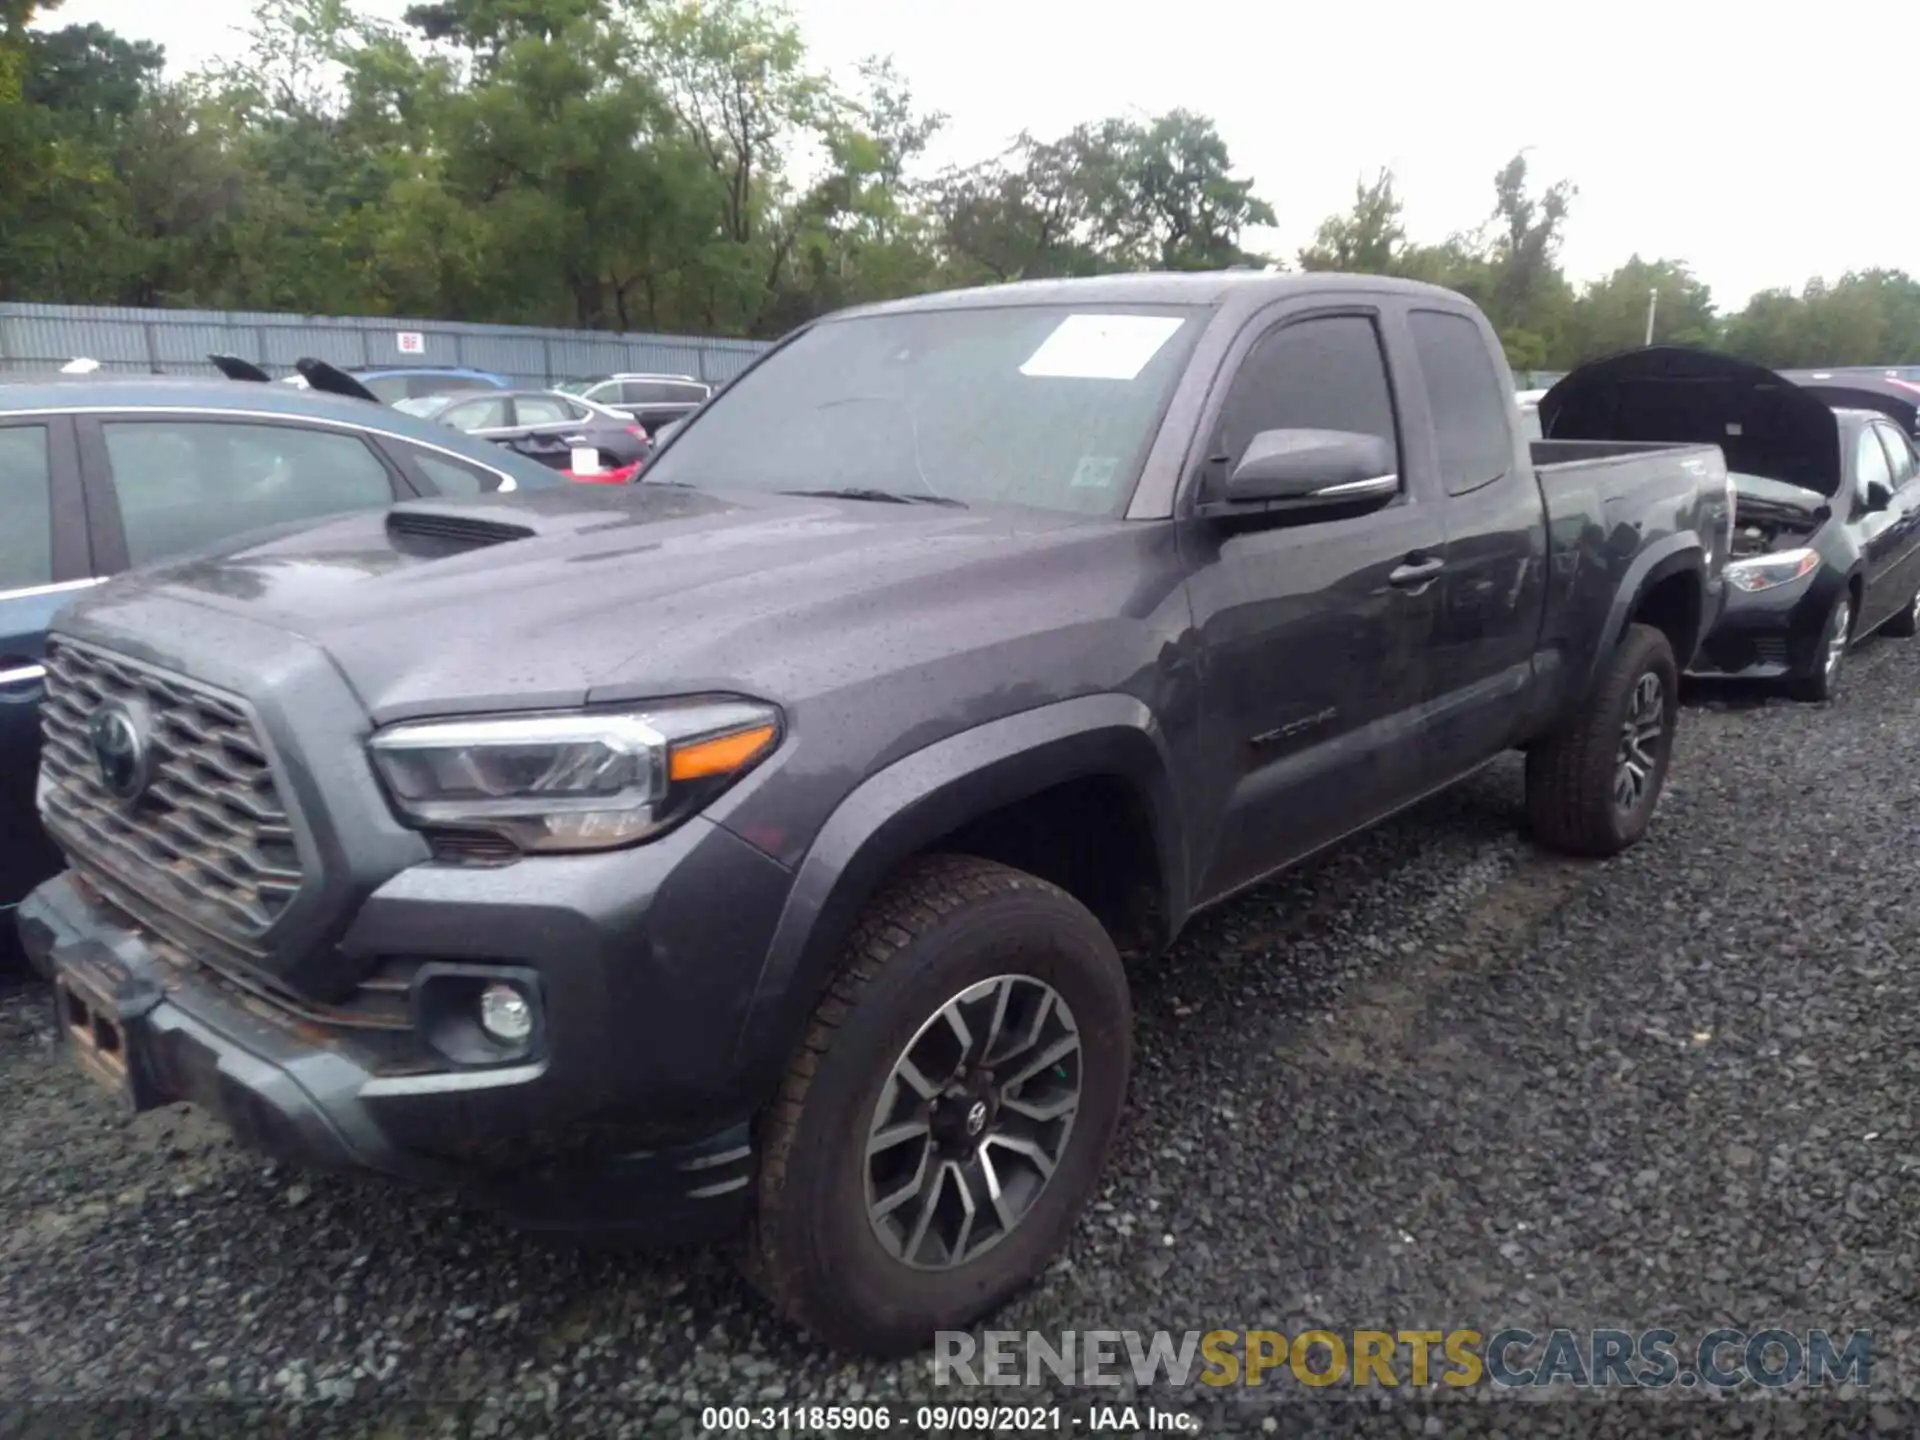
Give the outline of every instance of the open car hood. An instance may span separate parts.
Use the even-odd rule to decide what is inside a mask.
[[[238,356],[222,353],[211,353],[207,359],[229,379],[253,383],[270,383],[272,378],[264,369]]]
[[[1766,477],[1832,498],[1841,486],[1841,462],[1838,422],[1828,403],[1774,371],[1717,353],[1676,347],[1652,347],[1626,352],[1579,367],[1561,379],[1540,399],[1539,414],[1544,438],[1716,444],[1723,450],[1729,470]]]
[[[377,395],[349,374],[324,361],[311,358],[302,358],[296,362],[296,370],[314,391],[370,401],[377,404],[382,403]]]

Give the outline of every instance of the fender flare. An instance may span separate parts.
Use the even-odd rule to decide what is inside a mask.
[[[1705,547],[1697,534],[1690,530],[1673,534],[1647,547],[1633,562],[1617,590],[1602,635],[1602,643],[1596,650],[1580,693],[1589,692],[1610,657],[1622,640],[1632,616],[1653,587],[1677,574],[1692,573],[1700,583],[1700,629],[1695,638],[1695,650],[1716,618],[1708,612]],[[1675,656],[1683,672],[1693,659],[1693,655]]]
[[[841,802],[821,828],[797,869],[736,1041],[735,1066],[761,1094],[785,1068],[837,963],[844,940],[867,901],[900,863],[964,823],[1068,781],[1113,775],[1131,786],[1142,803],[1160,869],[1168,916],[1184,915],[1190,884],[1172,757],[1165,735],[1146,705],[1130,695],[1107,693],[1053,703],[983,724],[918,750],[868,777]]]

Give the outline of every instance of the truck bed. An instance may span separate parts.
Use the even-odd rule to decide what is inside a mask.
[[[1558,675],[1561,685],[1540,687],[1560,692],[1552,703],[1564,705],[1590,681],[1599,658],[1610,651],[1625,617],[1615,614],[1623,597],[1636,593],[1634,570],[1651,571],[1668,555],[1701,543],[1710,556],[1725,556],[1731,523],[1724,456],[1715,445],[1596,440],[1531,441],[1530,450],[1546,512],[1549,571],[1541,644],[1536,655],[1536,671]],[[1698,630],[1703,635],[1713,617],[1703,616]],[[1719,604],[1719,586],[1715,583],[1709,603]],[[1684,671],[1692,656],[1675,656]]]

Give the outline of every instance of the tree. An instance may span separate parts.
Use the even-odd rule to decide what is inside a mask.
[[[1606,278],[1586,286],[1569,315],[1566,329],[1568,349],[1560,359],[1571,365],[1645,344],[1649,303],[1654,294],[1655,342],[1712,349],[1719,342],[1719,326],[1709,289],[1692,275],[1683,263],[1664,260],[1645,261],[1636,255]]]
[[[933,201],[948,269],[962,283],[1146,269],[1202,269],[1263,262],[1240,245],[1244,229],[1275,224],[1275,214],[1249,181],[1233,178],[1230,153],[1210,120],[1178,109],[1144,124],[1118,119],[1080,126],[1053,142],[1023,133],[1008,152],[993,161],[947,172],[934,188]]]
[[[1345,214],[1330,217],[1319,226],[1313,245],[1298,252],[1302,270],[1391,275],[1405,274],[1411,257],[1402,220],[1403,204],[1396,194],[1393,172],[1382,169],[1371,182],[1356,181],[1354,207]]]

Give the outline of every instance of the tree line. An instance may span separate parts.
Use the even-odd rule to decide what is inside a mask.
[[[1522,151],[1496,172],[1485,224],[1435,244],[1410,240],[1391,173],[1358,184],[1352,209],[1328,218],[1298,256],[1276,258],[1248,248],[1248,233],[1276,224],[1275,209],[1235,167],[1213,121],[1190,111],[1088,122],[1052,139],[1022,133],[1001,154],[927,174],[926,154],[947,118],[920,105],[892,62],[875,57],[842,82],[819,68],[779,0],[423,0],[394,25],[356,12],[349,0],[264,0],[236,53],[186,76],[166,73],[162,49],[94,24],[50,28],[59,0],[0,0],[0,298],[72,303],[365,314],[767,337],[843,305],[955,286],[1135,269],[1278,265],[1397,274],[1435,281],[1470,294],[1494,320],[1515,369],[1556,369],[1642,342],[1651,292],[1661,341],[1717,346],[1773,366],[1920,362],[1920,283],[1896,270],[1869,270],[1761,294],[1727,315],[1683,262],[1636,257],[1598,282],[1571,283],[1557,257],[1578,193],[1569,181],[1538,184]]]

